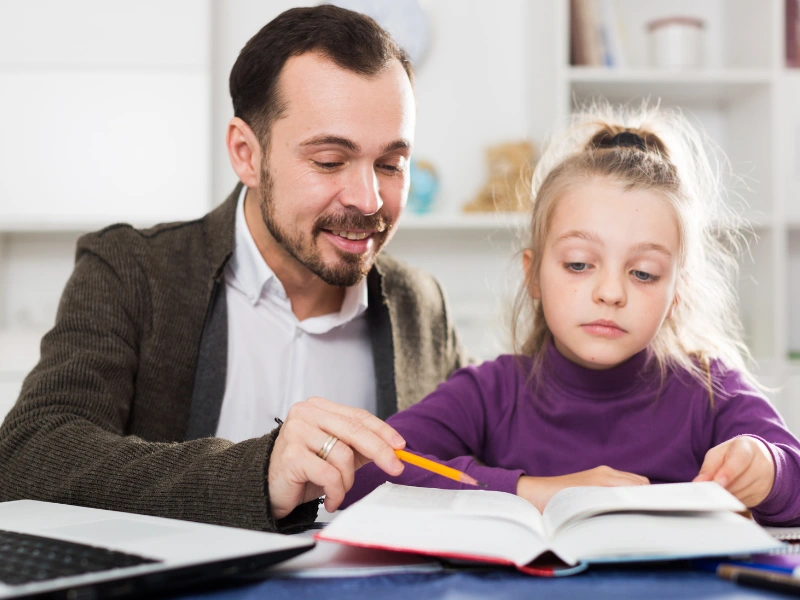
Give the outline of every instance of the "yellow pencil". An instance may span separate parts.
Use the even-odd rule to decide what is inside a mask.
[[[480,487],[487,487],[487,485],[476,480],[467,474],[450,467],[435,462],[404,450],[394,450],[400,460],[448,478],[467,484]]]

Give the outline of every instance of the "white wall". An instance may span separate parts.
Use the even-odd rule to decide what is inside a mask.
[[[98,0],[28,0],[24,2],[1,0],[0,5],[0,331],[31,330],[39,333],[52,325],[61,290],[70,272],[77,233],[123,220],[143,225],[204,215],[211,203],[210,114],[210,0],[145,0],[134,3]]]
[[[6,227],[99,224],[124,218],[146,222],[200,215],[209,203],[209,48],[210,6],[208,0],[149,0],[133,3],[97,0],[29,0],[21,2],[4,1],[0,8],[0,135],[0,217]]]

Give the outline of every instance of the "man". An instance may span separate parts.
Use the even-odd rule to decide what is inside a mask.
[[[63,294],[55,326],[43,339],[40,362],[25,381],[20,398],[0,430],[0,500],[31,498],[273,531],[290,531],[313,522],[322,493],[329,511],[336,508],[353,482],[354,470],[371,459],[391,475],[403,469],[393,452],[404,440],[380,419],[416,401],[464,362],[437,282],[378,253],[391,236],[406,200],[415,115],[411,68],[404,52],[370,18],[327,5],[289,10],[272,21],[247,43],[233,68],[230,83],[235,112],[226,136],[230,159],[242,183],[221,206],[200,220],[159,226],[141,232],[122,224],[80,238],[74,271]]]

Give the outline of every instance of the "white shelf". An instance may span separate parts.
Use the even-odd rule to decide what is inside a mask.
[[[515,231],[528,225],[530,217],[527,212],[516,213],[512,212],[496,212],[494,213],[471,213],[437,214],[420,215],[412,213],[405,213],[398,224],[398,232],[421,231],[489,231],[508,230]]]
[[[503,230],[516,232],[520,230],[524,230],[530,225],[530,214],[526,212],[499,212],[495,213],[466,213],[421,215],[412,213],[405,213],[398,225],[398,232],[425,231],[494,231]],[[772,229],[775,225],[775,220],[772,215],[753,211],[745,213],[745,217],[751,226],[756,230],[763,230]],[[800,218],[795,225],[800,228]]]
[[[76,220],[69,218],[24,218],[1,216],[0,221],[0,235],[7,234],[64,233],[73,233],[78,234],[98,231],[114,224],[124,223],[140,229],[151,227],[155,224],[187,220],[187,216],[170,218],[160,217],[156,219],[125,219],[118,216],[111,216],[107,218],[99,217],[94,217],[90,220]]]
[[[698,104],[727,104],[732,98],[749,94],[756,88],[771,84],[773,77],[772,71],[765,69],[742,69],[663,71],[650,69],[612,69],[600,67],[573,67],[567,68],[566,77],[572,90],[579,98],[599,94],[613,101],[622,102],[633,100],[647,94],[653,99],[661,98],[663,101],[674,104],[689,103]]]

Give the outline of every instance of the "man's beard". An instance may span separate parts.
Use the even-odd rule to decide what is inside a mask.
[[[337,213],[319,216],[314,223],[310,240],[304,240],[302,231],[289,232],[281,228],[276,217],[273,191],[274,183],[265,164],[261,166],[261,185],[259,189],[259,206],[264,224],[274,239],[296,260],[329,285],[340,287],[348,287],[356,284],[369,272],[377,255],[388,240],[393,223],[381,211],[370,215],[364,215],[358,209],[351,207],[344,207]],[[369,255],[361,255],[335,250],[339,258],[333,265],[325,264],[316,241],[324,230],[333,231],[355,231],[362,230],[378,231],[372,235],[374,243],[374,250]]]

